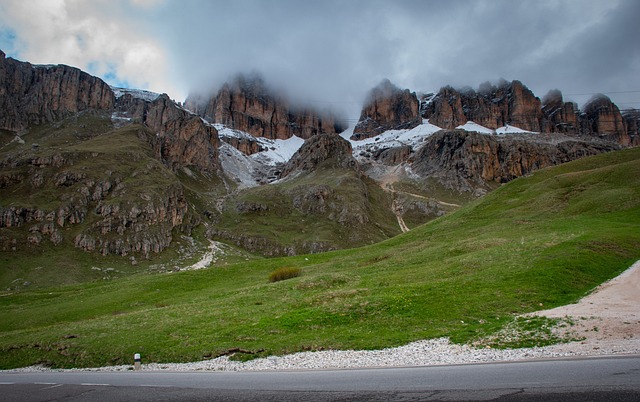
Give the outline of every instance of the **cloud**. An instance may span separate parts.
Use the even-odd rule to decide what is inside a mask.
[[[350,0],[301,1],[295,0],[176,1],[156,0],[47,0],[43,1],[9,0],[0,5],[0,43],[9,43],[10,33],[16,33],[12,45],[16,56],[37,63],[62,63],[74,65],[117,82],[169,94],[180,101],[192,90],[210,91],[237,73],[259,71],[271,85],[285,90],[295,99],[342,109],[356,117],[367,92],[386,77],[398,86],[420,91],[436,91],[446,84],[478,86],[482,82],[500,78],[521,80],[539,96],[556,87],[567,93],[587,93],[640,88],[637,72],[640,62],[637,40],[640,34],[635,18],[640,14],[639,3],[632,0],[545,0],[533,2],[505,0],[414,1]]]
[[[159,91],[180,92],[169,80],[166,67],[168,63],[166,49],[154,38],[149,35],[137,21],[143,13],[130,14],[116,2],[104,1],[85,2],[80,0],[18,0],[4,2],[0,11],[0,23],[5,26],[10,26],[16,37],[12,51],[14,57],[34,63],[55,64],[68,64],[102,77],[111,77],[110,84],[128,83],[133,86]],[[143,8],[151,7],[151,3],[146,1]]]

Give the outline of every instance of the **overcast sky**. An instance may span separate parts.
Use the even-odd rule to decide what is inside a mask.
[[[415,91],[435,91],[445,85],[478,87],[482,82],[502,78],[521,81],[542,98],[552,88],[561,89],[567,99],[583,104],[593,93],[604,92],[622,109],[640,106],[640,0],[478,0],[474,1],[290,0],[0,0],[0,50],[17,59],[42,64],[66,64],[78,67],[104,79],[110,84],[164,92],[181,102],[192,89],[204,90],[218,86],[237,72],[260,72],[271,85],[285,90],[294,98],[344,110],[356,118],[366,93],[383,79],[388,78],[397,86]]]

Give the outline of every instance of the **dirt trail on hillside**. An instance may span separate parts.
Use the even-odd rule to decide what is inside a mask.
[[[588,350],[622,350],[626,345],[640,343],[640,260],[619,276],[599,286],[589,295],[583,298],[577,303],[548,310],[535,312],[531,315],[551,317],[569,317],[576,323],[572,326],[557,330],[578,338],[586,338],[579,342],[581,348]],[[576,347],[575,343],[563,345],[557,347],[570,346]]]

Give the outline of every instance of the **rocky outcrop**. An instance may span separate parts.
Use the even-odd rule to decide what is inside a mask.
[[[595,136],[625,146],[634,145],[634,140],[628,132],[626,122],[616,105],[606,96],[598,95],[586,104],[583,111],[579,111],[576,104],[572,102],[564,102],[562,94],[559,90],[552,90],[540,101],[528,88],[518,81],[509,82],[502,80],[496,87],[487,82],[480,86],[477,92],[468,87],[458,90],[451,87],[444,87],[436,95],[424,100],[422,114],[433,124],[446,129],[452,129],[470,121],[491,129],[495,129],[508,125],[532,132],[559,133],[576,136]]]
[[[419,102],[415,93],[412,93],[407,89],[402,90],[393,85],[389,80],[383,80],[380,84],[371,91],[363,108],[358,122],[354,129],[351,140],[360,140],[373,137],[391,129],[411,129],[422,123],[419,108]]]
[[[564,102],[561,91],[556,89],[550,91],[543,97],[542,104],[542,111],[544,118],[541,125],[541,131],[551,133],[561,133],[573,135],[578,134],[580,129],[580,113],[576,103],[572,102]]]
[[[147,257],[152,253],[158,253],[170,246],[172,239],[172,232],[174,228],[186,229],[182,226],[193,226],[195,222],[189,222],[190,215],[187,201],[181,186],[174,186],[167,189],[161,197],[155,198],[148,195],[135,204],[122,202],[118,203],[98,202],[93,211],[99,219],[88,229],[73,238],[75,246],[86,251],[97,251],[103,255],[113,254],[125,256],[132,253],[142,254]],[[192,227],[187,227],[188,232]]]
[[[528,131],[539,132],[541,128],[542,113],[540,100],[534,96],[530,90],[519,81],[508,82],[503,80],[496,86],[486,83],[482,84],[477,92],[468,87],[458,90],[451,87],[444,87],[426,105],[422,115],[433,124],[446,129],[452,129],[464,124],[469,120],[491,129],[495,129],[508,125],[515,126]]]
[[[208,98],[201,95],[190,95],[185,104],[186,108],[193,111],[211,123],[220,123],[232,128],[246,132],[256,137],[263,137],[271,139],[287,139],[295,135],[304,139],[320,133],[340,133],[347,127],[333,114],[328,112],[324,113],[308,108],[299,108],[291,107],[287,99],[268,88],[261,77],[239,75],[229,83],[225,83],[221,89],[213,96]]]
[[[556,136],[545,141],[517,136],[491,136],[457,130],[439,132],[430,137],[422,148],[415,154],[412,171],[422,177],[434,177],[445,187],[459,191],[470,192],[481,195],[491,188],[491,183],[504,183],[539,169],[580,158],[614,150],[620,147],[613,144],[595,141],[581,141],[567,137]]]
[[[626,131],[629,136],[631,146],[640,146],[640,110],[636,109],[630,109],[632,110],[627,110],[622,113],[623,118],[625,122]]]
[[[106,110],[112,109],[115,100],[114,93],[105,82],[78,69],[63,65],[34,65],[9,58],[0,50],[0,129],[17,132],[24,129],[32,124],[39,124],[56,121],[87,109]]]
[[[584,134],[591,135],[596,135],[601,137],[621,144],[627,146],[631,145],[631,139],[627,133],[626,126],[621,113],[617,106],[606,95],[598,94],[591,99],[583,108],[582,122],[582,130]]]
[[[282,177],[286,177],[294,172],[312,171],[320,167],[327,168],[337,168],[358,169],[358,164],[352,155],[352,148],[350,142],[335,134],[319,134],[305,141],[301,148],[296,152],[282,170]]]
[[[0,206],[0,238],[3,234],[2,228],[13,229],[28,228],[26,243],[32,246],[41,246],[47,238],[55,247],[65,241],[85,251],[96,251],[104,255],[113,254],[125,256],[133,253],[147,255],[160,252],[170,246],[174,229],[187,234],[198,223],[198,219],[190,210],[183,188],[177,183],[157,189],[135,186],[137,174],[129,174],[125,171],[90,172],[74,167],[70,155],[64,158],[72,163],[60,166],[14,162],[10,167],[22,169],[23,174],[19,177],[38,176],[44,194],[54,193],[60,201],[53,202],[54,206],[44,207]],[[13,191],[32,184],[25,184],[22,179],[6,183],[7,191]],[[13,230],[11,243],[13,249],[22,244],[15,236],[21,232]],[[68,227],[74,227],[75,238],[65,238]],[[36,199],[41,195],[32,186],[32,196]],[[145,169],[156,169],[151,162]],[[127,177],[126,184],[123,177]]]
[[[400,164],[408,160],[412,154],[413,148],[408,145],[401,146],[381,149],[375,152],[372,156],[374,159],[382,163],[382,164],[391,166]]]
[[[156,99],[149,101],[126,92],[117,98],[115,107],[119,115],[144,124],[157,134],[151,142],[157,155],[166,163],[174,167],[190,166],[206,171],[212,171],[219,168],[218,157],[218,132],[214,127],[206,123],[199,117],[181,108],[165,94],[159,95]]]
[[[251,155],[263,151],[264,149],[257,140],[249,138],[243,137],[233,137],[221,136],[220,139],[226,143],[237,149],[246,155]]]

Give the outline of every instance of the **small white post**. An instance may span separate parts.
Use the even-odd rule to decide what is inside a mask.
[[[139,353],[135,353],[137,354],[134,354],[134,370],[137,371],[141,370],[141,357]]]

